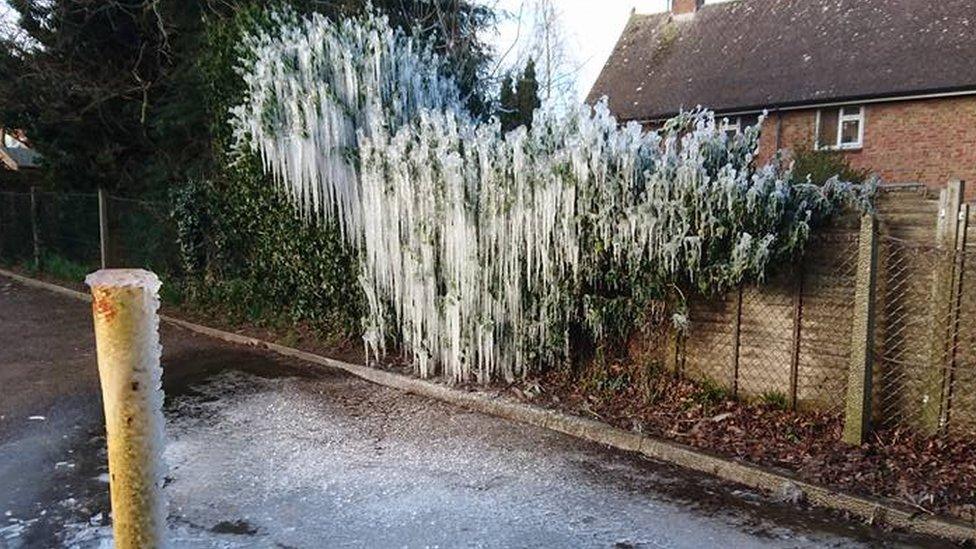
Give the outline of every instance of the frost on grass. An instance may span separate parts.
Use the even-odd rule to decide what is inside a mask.
[[[823,186],[793,182],[789,170],[774,166],[756,167],[759,127],[729,137],[707,110],[680,114],[659,132],[648,132],[635,123],[620,126],[603,102],[567,112],[537,111],[532,128],[503,133],[497,120],[481,121],[470,114],[440,59],[417,40],[375,15],[336,24],[318,15],[307,19],[278,15],[276,34],[258,33],[247,41],[241,67],[246,83],[245,99],[232,113],[238,154],[259,154],[265,168],[309,220],[336,222],[361,259],[360,281],[368,301],[363,330],[368,353],[381,357],[391,341],[408,353],[421,376],[443,375],[454,381],[512,379],[534,366],[565,360],[569,345],[569,327],[582,321],[598,339],[617,315],[608,294],[625,294],[635,301],[681,286],[714,293],[745,280],[761,279],[769,266],[801,252],[813,226],[844,203],[866,205],[871,191],[833,179]]]

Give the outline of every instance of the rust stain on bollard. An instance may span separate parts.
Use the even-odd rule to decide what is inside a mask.
[[[94,315],[101,318],[105,322],[111,322],[117,313],[115,306],[108,297],[108,293],[105,289],[92,287],[93,299],[92,306]]]

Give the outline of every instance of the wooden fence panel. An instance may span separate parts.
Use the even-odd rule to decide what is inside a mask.
[[[959,226],[967,238],[959,241],[963,256],[943,257],[954,252],[936,241],[940,202],[924,192],[907,191],[883,193],[878,199],[879,255],[874,318],[875,349],[872,371],[872,415],[876,425],[931,430],[934,409],[941,433],[976,435],[976,222]],[[774,396],[801,410],[843,411],[850,364],[859,217],[851,214],[835,221],[828,230],[817,234],[795,272],[781,273],[759,286],[749,286],[719,297],[691,297],[689,304],[690,327],[677,348],[676,368],[692,379],[713,381],[746,400]],[[945,271],[946,264],[954,266],[950,307],[934,297],[936,273]],[[945,339],[946,356],[932,353]],[[934,335],[933,326],[947,326],[947,334]],[[942,392],[932,396],[933,382],[938,382]],[[948,319],[938,318],[942,309],[948,310]],[[965,210],[970,220],[976,219],[976,212]]]

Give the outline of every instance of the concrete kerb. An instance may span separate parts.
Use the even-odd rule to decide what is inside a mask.
[[[370,382],[467,408],[482,413],[537,426],[626,451],[637,452],[649,458],[708,474],[722,479],[769,492],[775,492],[787,485],[802,492],[804,499],[812,505],[849,513],[873,525],[894,527],[922,534],[936,536],[959,542],[976,541],[976,528],[960,522],[906,509],[885,501],[848,494],[795,479],[788,475],[737,461],[715,456],[675,443],[622,430],[597,421],[578,417],[482,393],[465,391],[428,381],[365,366],[349,363],[269,342],[161,315],[161,320],[184,329],[231,343],[257,347],[323,367],[342,370]],[[88,294],[0,269],[0,274],[27,286],[47,290],[76,299],[91,302]]]

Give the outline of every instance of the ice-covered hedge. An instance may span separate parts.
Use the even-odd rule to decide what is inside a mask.
[[[728,137],[708,111],[686,113],[669,122],[661,132],[647,132],[635,123],[620,126],[603,103],[561,113],[538,111],[533,127],[503,134],[496,120],[485,122],[472,118],[439,59],[402,31],[391,29],[382,17],[370,17],[336,24],[320,16],[301,20],[282,16],[278,34],[252,36],[242,66],[247,88],[246,100],[232,112],[239,153],[256,153],[306,218],[338,221],[348,243],[359,251],[361,284],[368,302],[363,333],[369,352],[385,355],[389,341],[406,351],[422,376],[443,374],[453,380],[512,379],[531,367],[563,360],[569,351],[571,326],[584,326],[598,339],[621,312],[620,303],[639,309],[647,298],[671,295],[670,288],[694,288],[706,292],[720,291],[744,280],[761,279],[769,267],[800,254],[813,226],[844,204],[864,206],[870,191],[832,179],[824,187],[793,182],[789,171],[774,166],[756,167],[758,127]]]

